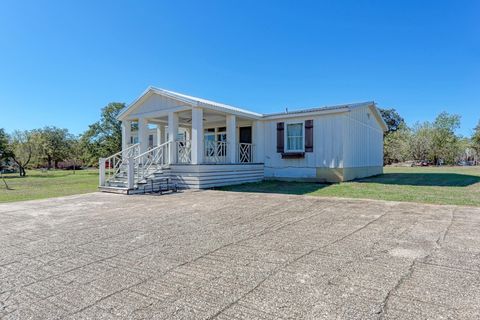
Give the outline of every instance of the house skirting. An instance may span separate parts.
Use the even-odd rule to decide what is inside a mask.
[[[368,177],[381,174],[383,173],[383,166],[367,166],[363,167],[333,168],[320,167],[314,168],[290,168],[288,171],[282,172],[283,170],[279,168],[277,169],[272,168],[271,170],[274,174],[266,177],[266,179],[271,180],[293,181],[308,182],[324,182],[335,183]],[[295,169],[303,173],[301,176],[294,176]]]
[[[169,172],[171,178],[180,188],[195,189],[202,189],[251,182],[256,182],[264,180],[264,167],[263,163],[253,163],[251,164],[200,164],[196,165],[184,164],[171,165]]]

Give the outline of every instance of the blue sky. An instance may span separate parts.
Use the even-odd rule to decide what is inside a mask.
[[[101,107],[112,101],[131,102],[148,86],[152,85],[206,98],[265,113],[298,108],[374,100],[382,107],[395,107],[410,125],[416,121],[431,120],[441,111],[460,114],[462,118],[461,134],[469,135],[480,118],[480,1],[232,1],[32,1],[0,0],[0,125],[9,131],[53,125],[66,128],[77,135],[98,119]]]

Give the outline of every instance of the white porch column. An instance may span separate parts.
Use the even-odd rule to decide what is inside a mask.
[[[99,186],[105,186],[106,174],[105,158],[100,158],[99,161]]]
[[[156,134],[157,132],[156,139],[156,145],[158,146],[162,144],[164,140],[162,136],[164,131],[164,129],[163,125],[159,124],[157,124]]]
[[[123,120],[121,124],[122,134],[122,150],[125,150],[129,145],[131,141],[131,121],[127,120]]]
[[[257,120],[253,122],[253,131],[252,133],[253,137],[252,141],[253,147],[253,161],[256,163],[264,163],[265,161],[265,143],[264,126],[264,122]]]
[[[203,109],[194,107],[192,110],[192,116],[191,139],[191,164],[199,164],[203,163],[204,159],[203,158],[204,154],[203,125]]]
[[[148,149],[148,123],[147,119],[141,117],[138,121],[138,136],[140,153],[145,153]]]
[[[178,131],[178,114],[174,112],[169,112],[168,115],[168,138],[172,143],[170,144],[169,161],[171,163],[176,163],[177,157],[177,148],[176,142]]]
[[[232,163],[236,163],[237,161],[237,135],[236,120],[236,116],[234,115],[227,115],[226,118],[226,125],[227,147],[227,158],[228,162]]]
[[[127,185],[128,189],[133,189],[134,187],[134,159],[135,158],[131,157],[127,159]]]

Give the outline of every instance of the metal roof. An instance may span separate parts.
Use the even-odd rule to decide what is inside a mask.
[[[330,106],[315,107],[303,109],[297,109],[290,111],[290,110],[283,112],[268,114],[264,114],[263,116],[265,117],[285,115],[296,114],[308,113],[324,111],[337,110],[344,110],[342,109],[349,110],[361,107],[367,107],[376,104],[372,101],[368,102],[366,102],[346,104]]]
[[[309,108],[268,114],[262,114],[236,107],[230,105],[209,100],[176,92],[151,86],[144,91],[140,97],[139,97],[120,113],[118,117],[119,118],[126,114],[128,110],[135,106],[139,101],[149,93],[154,93],[178,99],[194,106],[201,106],[219,111],[227,112],[231,112],[259,119],[286,116],[298,114],[306,114],[310,113],[335,111],[342,112],[347,112],[350,110],[357,108],[373,106],[376,108],[375,102],[371,101],[330,106],[326,106]],[[382,118],[381,122],[385,124]]]

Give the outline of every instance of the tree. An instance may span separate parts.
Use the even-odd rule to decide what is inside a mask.
[[[69,142],[68,159],[68,160],[72,161],[73,165],[73,174],[75,174],[76,170],[77,169],[82,157],[83,153],[83,151],[81,143],[79,139],[75,137],[72,136]]]
[[[53,163],[53,167],[57,168],[57,163],[64,160],[68,157],[69,149],[69,144],[72,139],[72,135],[68,131],[68,129],[63,129],[52,126],[48,128],[48,126],[44,128],[36,131],[41,152],[41,156],[47,163],[48,169],[52,168],[52,161]]]
[[[3,160],[8,158],[10,155],[9,156],[8,145],[8,136],[3,128],[0,128],[0,175],[6,189],[8,190],[10,189],[3,176],[2,166]]]
[[[460,116],[455,114],[451,115],[446,112],[442,112],[437,117],[433,123],[432,152],[433,160],[435,164],[440,164],[441,161],[451,164],[455,164],[455,159],[458,152],[458,145],[459,139],[454,132],[460,127]]]
[[[410,159],[410,147],[411,131],[405,124],[401,124],[398,129],[385,135],[384,140],[384,163],[387,164],[402,162],[406,161]]]
[[[473,135],[471,139],[471,145],[475,152],[478,158],[479,156],[480,158],[480,120],[477,125],[474,129],[474,131]]]
[[[403,161],[408,160],[407,153],[408,155],[408,146],[409,130],[405,123],[404,119],[401,117],[395,109],[379,109],[383,119],[388,126],[388,130],[384,134],[384,164],[390,164]]]
[[[36,133],[33,131],[16,131],[12,134],[9,146],[9,154],[13,160],[19,168],[19,173],[21,177],[26,176],[26,169],[28,165],[34,156],[37,151],[38,153],[37,144],[34,142]]]
[[[9,138],[7,134],[3,128],[0,128],[0,166],[3,159],[7,159],[9,156],[9,150],[8,148]]]
[[[392,109],[379,109],[383,119],[387,125],[388,129],[387,134],[391,132],[397,131],[402,125],[406,125],[404,120],[395,109],[391,108]]]
[[[433,134],[433,128],[432,124],[428,122],[420,123],[417,122],[412,128],[412,132],[409,143],[409,150],[411,157],[415,160],[431,160],[431,150]]]
[[[99,158],[108,156],[121,151],[121,142],[122,138],[121,131],[121,122],[116,119],[121,110],[125,108],[125,103],[110,103],[102,109],[101,116],[101,120],[89,126],[88,130],[83,134],[80,140],[81,147],[84,153],[83,160],[89,165],[93,165],[97,164]]]

